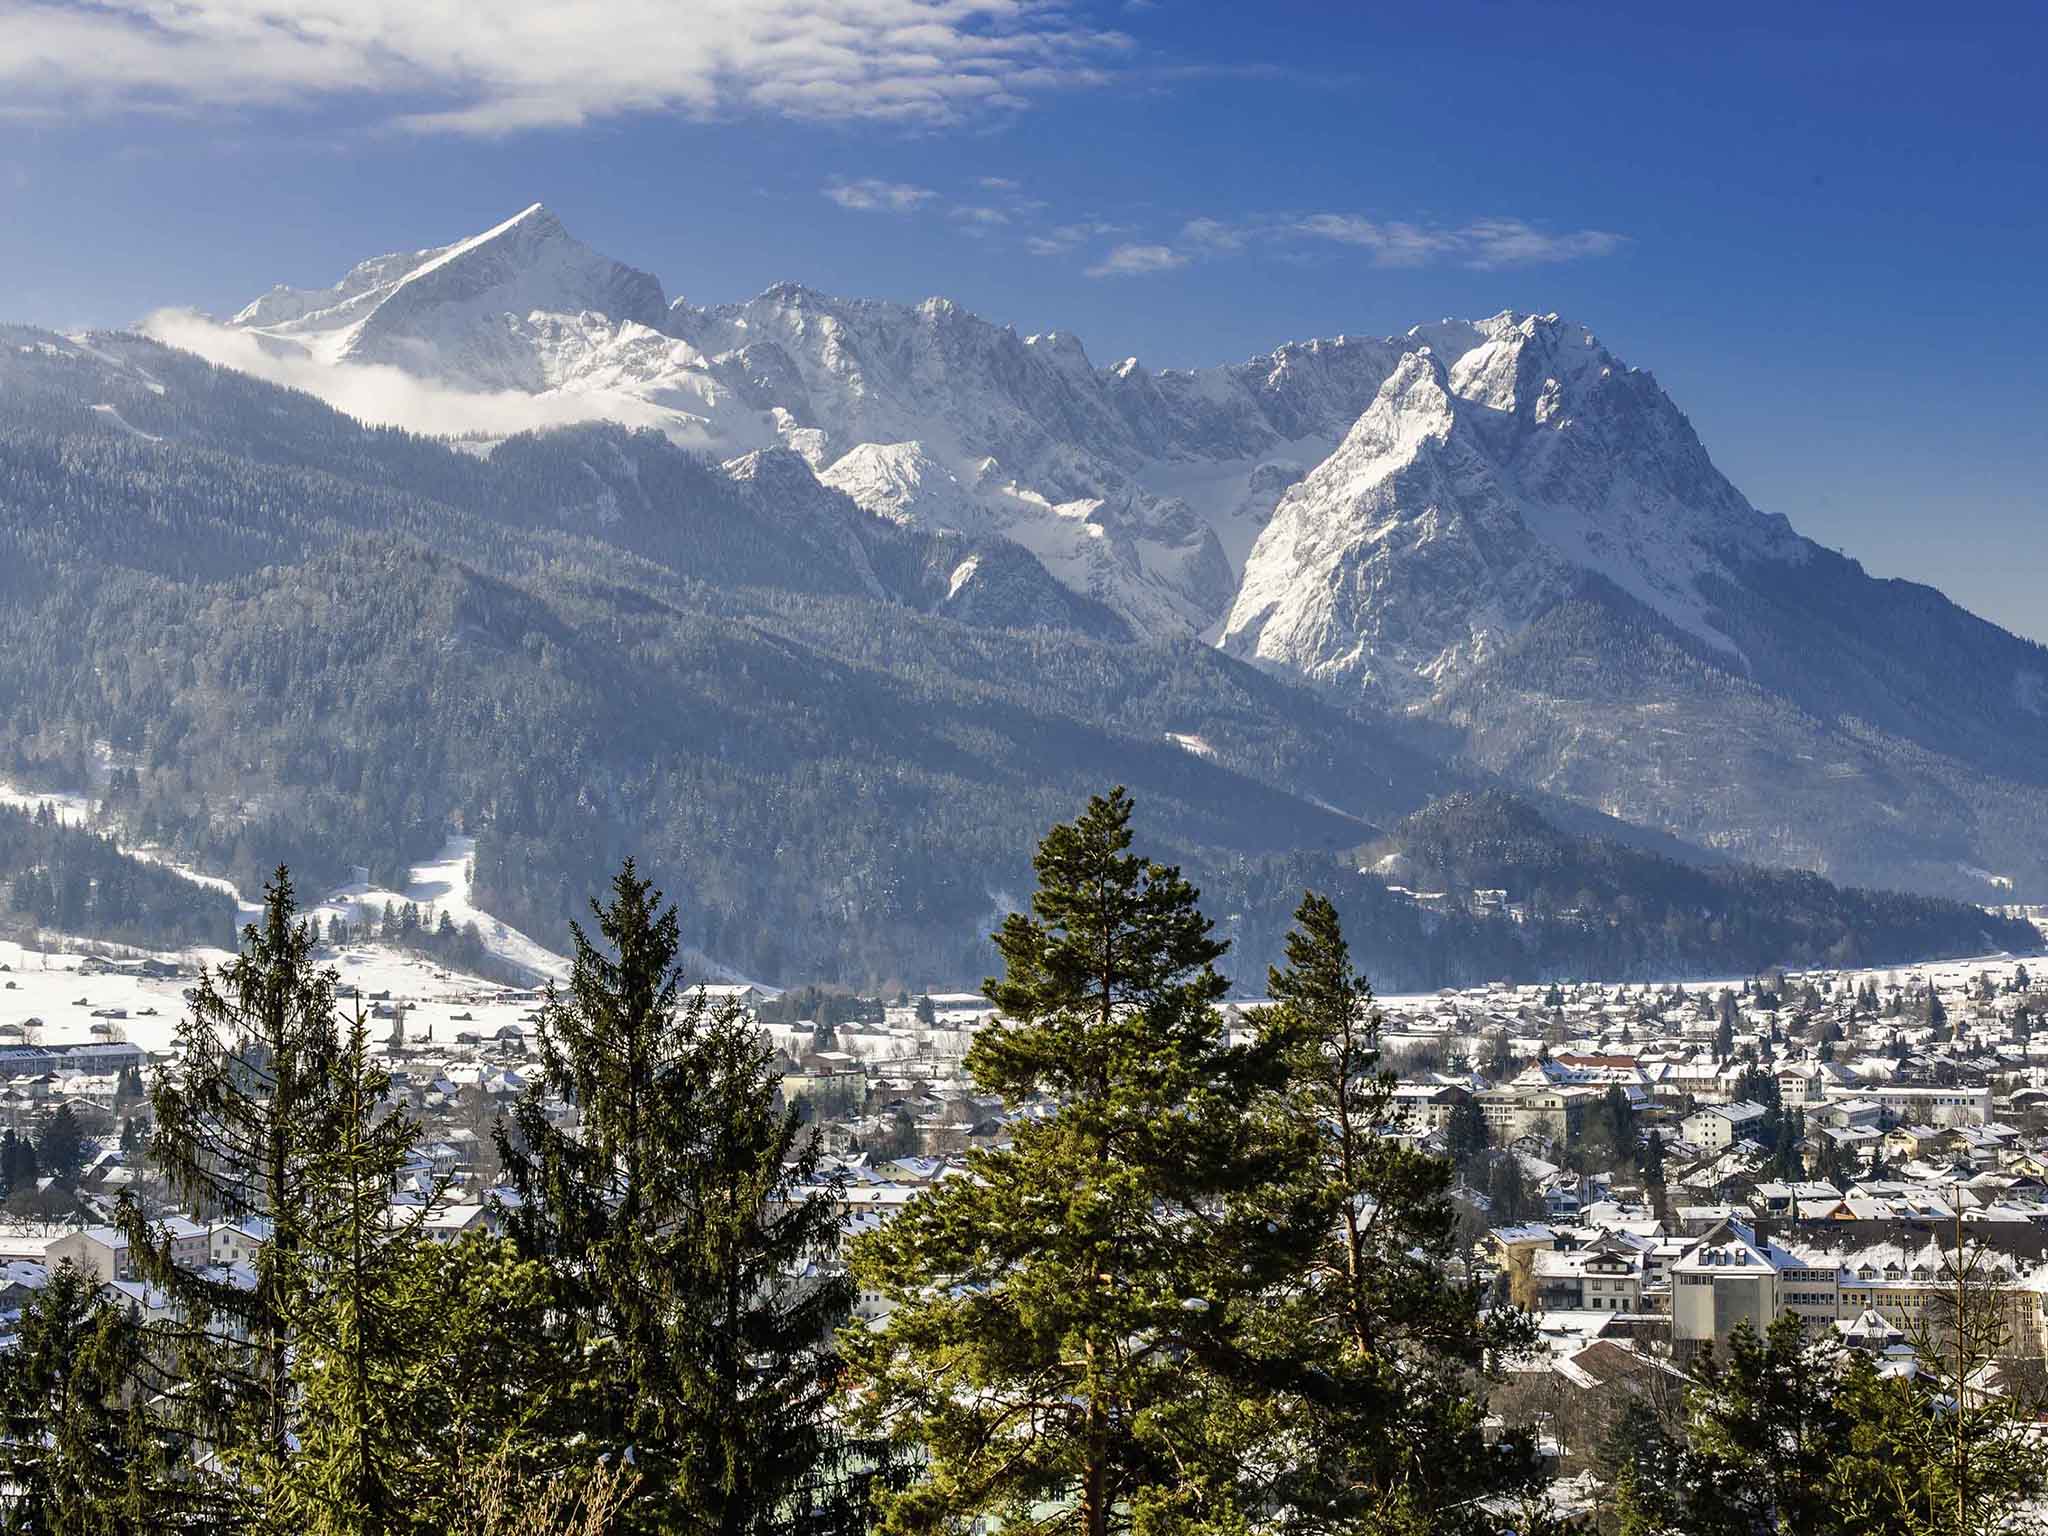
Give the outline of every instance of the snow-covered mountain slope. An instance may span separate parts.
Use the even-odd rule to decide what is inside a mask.
[[[556,375],[608,342],[630,335],[626,327],[659,328],[666,302],[657,279],[603,257],[570,236],[553,214],[537,203],[487,232],[442,248],[377,257],[356,266],[334,288],[323,290],[274,289],[236,314],[234,325],[327,362],[389,364],[437,381],[472,388],[538,391],[559,382]]]
[[[913,305],[833,298],[795,284],[779,284],[738,305],[662,307],[656,280],[595,255],[538,204],[487,233],[450,246],[364,261],[331,290],[273,290],[230,322],[274,347],[334,366],[386,363],[444,385],[475,391],[514,389],[627,421],[658,424],[680,442],[734,460],[766,447],[787,447],[865,510],[919,526],[1006,537],[1034,553],[1071,590],[1104,604],[1139,633],[1177,636],[1212,630],[1228,609],[1243,560],[1279,493],[1332,450],[1403,351],[1400,343],[1347,338],[1290,345],[1238,366],[1150,373],[1133,360],[1099,369],[1068,333],[1021,336],[938,298]]]
[[[1881,880],[1905,860],[1914,884],[1941,888],[1932,871],[1990,859],[1974,795],[2026,804],[2048,777],[2048,652],[1971,617],[1929,589],[1878,581],[1745,501],[1653,378],[1554,315],[1421,324],[1399,336],[1294,342],[1242,363],[1184,371],[1096,365],[1071,333],[1020,334],[937,298],[910,304],[833,297],[787,282],[733,305],[662,304],[658,284],[582,248],[540,207],[473,241],[364,263],[331,291],[270,294],[234,322],[264,340],[334,365],[384,361],[465,390],[521,389],[553,407],[650,424],[723,464],[775,548],[836,566],[834,591],[888,591],[926,611],[1159,640],[1201,637],[1260,664],[1408,714],[1448,750],[1515,781],[1711,845]],[[1886,783],[1887,826],[1874,830],[1858,777]],[[647,505],[645,545],[658,546],[665,511]],[[123,406],[120,420],[153,432],[155,416]],[[1901,851],[1899,827],[1919,828],[1926,847]],[[637,505],[623,484],[604,505]]]
[[[1423,700],[1479,664],[1537,617],[1571,596],[1589,574],[1603,578],[1688,636],[1742,664],[1739,650],[1722,628],[1707,577],[1733,578],[1750,561],[1802,562],[1808,547],[1783,520],[1756,512],[1712,465],[1690,426],[1647,374],[1624,367],[1587,332],[1548,317],[1500,315],[1476,327],[1479,338],[1436,332],[1463,350],[1450,359],[1428,344],[1406,353],[1337,450],[1284,496],[1250,555],[1222,638],[1231,651],[1328,681],[1362,684],[1398,704]]]

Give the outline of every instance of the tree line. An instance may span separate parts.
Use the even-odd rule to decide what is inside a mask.
[[[181,1266],[163,1213],[131,1197],[119,1212],[138,1282],[108,1290],[67,1265],[33,1296],[0,1374],[0,1519],[17,1531],[703,1533],[707,1536],[936,1536],[996,1525],[1099,1536],[1553,1531],[1537,1434],[1489,1415],[1489,1387],[1535,1345],[1531,1318],[1504,1302],[1459,1241],[1451,1162],[1400,1135],[1373,997],[1327,898],[1305,894],[1263,1005],[1235,1030],[1222,1013],[1224,941],[1183,872],[1133,851],[1132,799],[1119,788],[1046,834],[1034,856],[1036,893],[995,932],[997,1021],[974,1037],[967,1075],[1015,1111],[1007,1141],[978,1150],[884,1225],[843,1243],[843,1184],[803,1120],[779,1099],[773,1055],[746,1014],[686,986],[677,909],[628,861],[575,943],[570,981],[542,1007],[536,1080],[495,1134],[507,1181],[491,1200],[499,1229],[432,1241],[431,1206],[392,1204],[420,1127],[394,1106],[360,1011],[345,1017],[283,869],[235,960],[201,978],[178,1032],[180,1067],[153,1080],[151,1160],[180,1210],[246,1233],[254,1256],[235,1268]],[[1784,1406],[1709,1368],[1693,1434],[1644,1442],[1619,1475],[1630,1532],[1822,1530],[1783,1490]],[[2040,1470],[1995,1423],[1971,1432],[1956,1500],[1900,1532],[1954,1529],[2043,1486]],[[1940,1400],[1904,1386],[1881,1400],[1894,1443],[1942,1455]],[[1739,1340],[1732,1367],[1777,1387],[1809,1362],[1756,1367]],[[1826,1421],[1853,1440],[1867,1422],[1840,1388]]]
[[[235,911],[234,898],[122,852],[114,838],[63,823],[46,802],[32,810],[0,806],[0,882],[6,889],[6,911],[17,925],[40,927],[115,941],[171,948],[225,944],[232,939]]]
[[[180,1267],[159,1211],[122,1207],[139,1284],[111,1292],[64,1268],[32,1300],[4,1376],[0,1480],[13,1529],[374,1532],[479,1529],[480,1489],[497,1488],[507,1531],[525,1508],[598,1507],[603,1530],[743,1533],[953,1529],[965,1520],[1063,1510],[1090,1533],[1358,1520],[1382,1505],[1424,1524],[1534,1486],[1531,1446],[1486,1434],[1483,1382],[1528,1335],[1520,1314],[1486,1307],[1482,1284],[1455,1252],[1448,1165],[1389,1137],[1391,1078],[1376,1068],[1376,1017],[1329,903],[1311,897],[1251,1037],[1233,1038],[1221,1012],[1220,941],[1181,873],[1131,852],[1131,799],[1118,790],[1049,834],[1037,853],[1038,893],[996,935],[1004,972],[988,984],[1006,1022],[979,1035],[966,1065],[978,1088],[1025,1109],[1012,1138],[841,1251],[841,1185],[806,1124],[779,1100],[771,1053],[747,1016],[685,987],[676,909],[628,862],[588,930],[577,924],[571,980],[541,1011],[538,1080],[496,1134],[508,1178],[496,1201],[502,1233],[429,1241],[426,1209],[390,1202],[420,1128],[392,1106],[362,1018],[344,1016],[282,869],[237,959],[202,978],[179,1030],[182,1067],[154,1081],[151,1158],[180,1210],[251,1233],[256,1257],[240,1271]]]

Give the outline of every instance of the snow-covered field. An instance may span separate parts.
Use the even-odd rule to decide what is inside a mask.
[[[324,920],[339,915],[354,924],[380,917],[386,905],[417,904],[425,927],[434,928],[445,913],[459,930],[475,921],[487,952],[500,962],[538,979],[565,979],[570,968],[567,959],[476,906],[472,896],[472,874],[475,839],[451,836],[435,859],[412,867],[407,887],[401,892],[362,884],[345,885],[328,894],[317,907]]]
[[[37,793],[0,780],[0,806],[33,812],[46,803],[63,825],[83,827],[89,825],[93,810],[93,802],[90,797],[69,793]]]
[[[361,883],[338,887],[313,904],[301,893],[306,912],[319,914],[323,924],[338,916],[354,924],[378,919],[386,905],[416,903],[430,929],[445,912],[459,929],[475,921],[486,951],[499,961],[536,980],[566,978],[567,959],[477,907],[472,898],[471,873],[475,839],[451,836],[434,859],[413,867],[404,890],[392,890]],[[91,826],[95,804],[91,796],[62,792],[41,792],[0,780],[0,805],[33,811],[47,803],[64,826]],[[194,883],[235,897],[240,921],[246,923],[260,913],[259,892],[239,892],[229,881],[183,865],[158,848],[142,846],[123,848],[134,857],[157,864]]]
[[[217,965],[232,958],[226,950],[196,949],[156,957],[179,965],[182,975],[166,980],[116,974],[83,975],[86,955],[0,943],[0,1026],[35,1024],[31,1036],[42,1044],[69,1044],[123,1038],[151,1052],[167,1049],[200,963]],[[324,948],[321,959],[337,971],[341,984],[374,1001],[382,994],[406,1005],[406,1035],[449,1041],[461,1030],[486,1034],[523,1019],[533,1008],[529,995],[442,968],[424,957],[380,942]],[[474,920],[489,954],[538,980],[566,977],[567,960],[474,906],[469,877],[473,840],[453,837],[435,860],[416,866],[402,892],[358,884],[341,887],[304,909],[326,923],[339,916],[355,923],[380,917],[385,903],[415,902],[436,922],[445,911],[459,928]],[[208,887],[231,890],[227,883],[165,862],[166,866]],[[237,894],[245,919],[261,911]],[[94,1013],[120,1009],[125,1018],[95,1018]],[[382,1024],[373,1031],[380,1040],[390,1029]]]
[[[83,975],[84,955],[23,949],[22,945],[0,942],[0,1027],[24,1025],[39,1019],[28,1037],[40,1044],[76,1044],[122,1039],[155,1053],[170,1046],[177,1022],[187,1011],[184,994],[194,983],[199,962],[217,964],[230,958],[225,952],[198,950],[159,957],[180,964],[181,975],[162,980],[115,974]],[[443,969],[418,956],[381,943],[323,950],[320,958],[338,972],[341,985],[359,990],[368,1010],[380,993],[405,1004],[406,1037],[451,1042],[458,1032],[474,1031],[486,1037],[503,1026],[522,1022],[534,1007],[531,996]],[[380,1041],[390,1033],[390,1024],[380,1021],[371,1032]],[[124,1019],[94,1018],[95,1011],[122,1010]],[[353,1003],[343,1001],[344,1018]]]

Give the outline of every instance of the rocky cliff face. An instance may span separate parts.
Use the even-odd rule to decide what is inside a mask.
[[[1647,375],[1623,366],[1588,334],[1553,317],[1500,316],[1406,352],[1337,449],[1284,496],[1253,549],[1223,634],[1230,650],[1332,682],[1358,684],[1402,705],[1426,702],[1595,576],[1640,602],[1679,631],[1740,665],[1740,650],[1719,624],[1708,577],[1732,578],[1749,561],[1800,562],[1806,547],[1782,520],[1760,514],[1715,470],[1689,425]],[[1437,350],[1475,339],[1454,357]]]

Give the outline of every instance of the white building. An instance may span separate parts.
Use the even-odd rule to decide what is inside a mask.
[[[1831,1087],[1829,1095],[1876,1101],[1887,1119],[1950,1127],[1987,1124],[1992,1117],[1992,1092],[1989,1086],[1902,1085],[1895,1082],[1868,1082],[1850,1086]]]
[[[1766,1113],[1762,1106],[1746,1101],[1705,1106],[1688,1115],[1681,1123],[1681,1135],[1689,1144],[1714,1152],[1723,1151],[1758,1125]]]
[[[1737,1325],[1746,1321],[1761,1334],[1786,1310],[1795,1314],[1810,1327],[1829,1325],[1840,1315],[1839,1276],[1833,1261],[1810,1260],[1760,1238],[1749,1225],[1732,1219],[1719,1224],[1670,1268],[1673,1354],[1682,1359],[1708,1340],[1722,1346]]]

